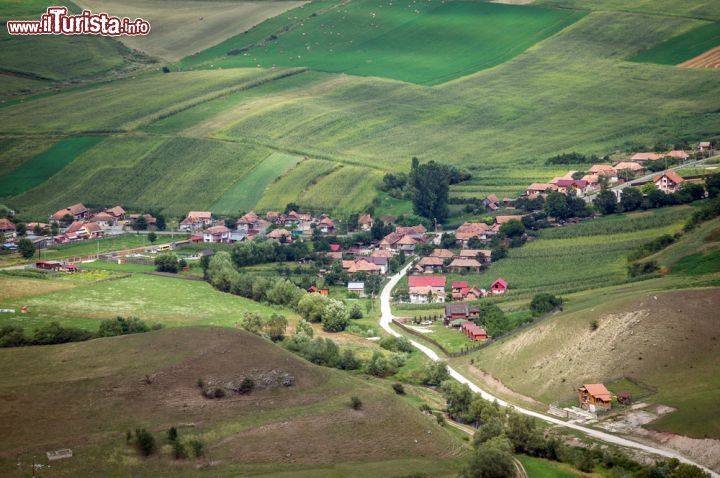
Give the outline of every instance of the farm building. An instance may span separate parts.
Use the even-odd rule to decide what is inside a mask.
[[[126,215],[126,211],[120,206],[115,206],[115,207],[107,209],[104,212],[114,217],[116,221],[120,221],[124,220]]]
[[[620,162],[615,165],[615,168],[619,171],[628,170],[634,173],[640,173],[644,171],[644,167],[640,164],[636,162]]]
[[[496,224],[501,225],[514,220],[518,221],[522,221],[523,216],[521,215],[500,215],[495,217],[495,220]]]
[[[419,272],[428,273],[441,272],[444,264],[444,260],[439,257],[428,256],[420,259],[414,268]]]
[[[686,152],[682,150],[674,150],[669,152],[664,156],[675,159],[677,159],[684,161],[688,159],[690,155]]]
[[[708,151],[713,149],[712,143],[707,141],[703,141],[705,142],[700,142],[697,146],[697,150],[700,151]]]
[[[63,209],[58,210],[54,214],[50,216],[50,222],[56,222],[60,221],[67,215],[71,216],[75,221],[86,219],[89,214],[89,210],[81,202]]]
[[[458,255],[462,258],[472,258],[477,260],[482,263],[491,263],[492,252],[491,250],[479,249],[466,249],[459,252],[461,253]]]
[[[476,286],[470,287],[464,287],[457,289],[453,288],[453,292],[452,294],[453,300],[466,300],[471,301],[480,299],[486,295],[486,291]]]
[[[453,252],[447,249],[436,249],[429,255],[432,257],[438,257],[444,259],[448,259],[454,257],[454,256]]]
[[[594,412],[596,409],[609,410],[611,406],[612,397],[610,393],[603,384],[585,384],[578,389],[579,399],[582,408],[587,409]]]
[[[617,176],[617,168],[614,167],[608,164],[594,164],[588,171],[589,174],[593,174],[602,175],[613,177]]]
[[[500,295],[505,293],[508,287],[507,281],[503,280],[505,279],[499,278],[493,282],[490,288],[492,294],[495,295]]]
[[[364,282],[349,282],[347,286],[347,291],[351,293],[355,293],[359,295],[360,296],[365,296]]]
[[[478,307],[472,306],[466,303],[454,303],[445,305],[444,313],[445,311],[444,321],[446,325],[457,319],[467,319],[479,317],[479,311]]]
[[[479,272],[482,266],[480,262],[473,258],[460,257],[455,259],[449,264],[448,269],[453,272]]]
[[[537,194],[542,195],[549,193],[547,192],[557,191],[557,187],[553,184],[547,183],[532,183],[526,190],[526,196],[532,196]]]
[[[36,266],[37,269],[48,270],[60,270],[63,266],[62,262],[49,260],[50,261],[42,261],[36,262],[35,266]]]
[[[653,176],[653,182],[658,189],[666,194],[670,194],[676,192],[680,186],[685,180],[681,177],[674,171],[669,171],[661,175]]]
[[[474,341],[481,341],[486,340],[489,338],[486,331],[472,322],[467,322],[462,325],[460,330],[469,338]]]
[[[663,159],[664,155],[652,152],[643,152],[641,153],[636,153],[631,157],[631,161],[636,162],[641,162],[654,161],[658,160]]]

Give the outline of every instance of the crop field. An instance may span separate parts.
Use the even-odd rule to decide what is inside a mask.
[[[329,161],[309,159],[305,159],[281,176],[278,176],[273,183],[268,186],[256,206],[256,209],[260,211],[267,211],[292,202],[296,202],[301,194],[302,194],[321,177],[326,175],[340,166],[336,163]]]
[[[167,214],[179,216],[192,209],[203,209],[212,205],[221,193],[229,188],[249,170],[272,153],[265,148],[242,144],[179,137],[169,138],[149,136],[145,137],[122,137],[110,138],[80,156],[66,168],[38,187],[18,197],[16,202],[23,207],[23,214],[42,217],[42,212],[51,212],[65,205],[80,201],[110,205],[119,203],[132,208],[159,208]],[[84,172],[90,167],[96,172],[89,176]]]
[[[31,139],[23,138],[0,138],[0,179],[8,174],[30,159],[46,150],[55,143],[56,139],[52,138]]]
[[[79,155],[102,141],[103,137],[74,137],[59,141],[45,151],[36,155],[8,173],[0,176],[0,190],[3,196],[16,195],[27,191],[40,184],[68,165]]]
[[[364,76],[378,76],[421,84],[437,84],[503,63],[540,41],[568,26],[584,14],[578,11],[469,2],[412,4],[408,5],[378,0],[356,0],[340,4],[304,21],[291,30],[275,32],[273,41],[246,43],[242,53],[229,55],[213,60],[214,67],[263,66],[306,66],[320,71],[339,72]],[[193,59],[186,59],[181,65],[193,64]],[[227,43],[238,44],[234,38]]]
[[[125,79],[78,91],[71,91],[4,108],[0,124],[0,132],[49,132],[96,131],[119,130],[138,127],[171,113],[199,103],[207,99],[248,86],[269,74],[258,70],[224,70],[212,72],[202,71],[165,74],[150,74],[133,80]]]
[[[52,472],[68,476],[109,475],[157,476],[167,474],[170,466],[173,476],[195,477],[200,466],[218,476],[299,476],[304,477],[367,476],[372,478],[426,472],[438,477],[455,476],[464,452],[461,442],[445,429],[417,412],[416,406],[394,394],[386,381],[356,377],[343,372],[315,366],[256,336],[224,328],[202,327],[168,330],[54,346],[26,347],[0,350],[4,384],[0,388],[6,403],[1,412],[0,474],[11,475],[30,468],[32,462],[46,464],[45,450],[72,448],[75,458],[52,463]],[[238,381],[251,373],[269,374],[273,369],[293,376],[295,385],[288,387],[257,386],[248,396],[232,394],[218,400],[203,399],[196,380]],[[169,427],[177,426],[181,440],[200,438],[205,444],[206,457],[172,461],[166,434]],[[126,444],[125,431],[143,427],[154,434],[159,451],[151,457],[141,458],[134,446]],[[360,396],[364,407],[358,412],[348,406],[352,395]],[[18,385],[32,395],[34,400],[20,400]],[[57,403],[63,403],[63,414],[57,414]],[[151,376],[151,385],[142,379]]]
[[[241,211],[247,211],[253,208],[272,182],[299,162],[302,158],[298,156],[282,153],[272,153],[246,174],[242,175],[238,181],[234,184],[211,206],[211,210],[221,213],[231,213]]]
[[[605,0],[601,3],[591,0],[535,0],[535,4],[542,5],[555,6],[565,8],[577,8],[591,10],[646,13],[669,16],[689,17],[710,20],[720,20],[720,5],[713,1],[703,0],[636,0],[629,2],[622,0]]]
[[[152,56],[171,61],[176,61],[184,57],[218,44],[227,38],[249,29],[268,18],[304,4],[302,1],[252,1],[248,2],[218,1],[205,1],[201,2],[186,0],[168,2],[160,0],[78,0],[78,4],[95,12],[104,11],[120,17],[143,18],[151,23],[152,29],[147,37],[122,36],[119,40],[130,48],[140,50]]]
[[[672,65],[682,64],[720,45],[720,23],[708,23],[697,27],[683,34],[671,38],[648,50],[643,51],[631,58],[633,61]],[[683,66],[692,66],[690,65],[680,65]]]
[[[341,213],[348,214],[354,210],[361,210],[370,204],[376,185],[381,179],[381,173],[372,169],[353,166],[343,166],[336,169],[329,174],[320,178],[317,182],[311,185],[299,196],[298,201],[300,205],[317,210],[330,206],[332,210]]]

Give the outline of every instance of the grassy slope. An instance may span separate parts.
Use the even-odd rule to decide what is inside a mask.
[[[421,84],[436,84],[497,65],[517,55],[539,41],[557,32],[582,16],[580,12],[543,8],[467,2],[412,4],[407,5],[374,0],[357,0],[330,9],[327,13],[310,18],[288,31],[275,32],[277,40],[253,44],[246,52],[236,55],[224,55],[212,60],[214,67],[263,66],[305,66],[321,71],[340,72],[357,75],[386,77]],[[183,61],[181,65],[197,65],[197,59],[191,57]]]
[[[22,163],[20,167],[14,169],[8,174],[0,176],[0,191],[7,196],[16,195],[31,189],[45,181],[71,163],[76,157],[97,144],[101,141],[102,137],[74,137],[59,141],[47,150]]]
[[[73,477],[99,473],[113,475],[129,473],[135,476],[158,476],[172,467],[174,476],[197,475],[196,464],[210,462],[212,476],[261,474],[275,476],[292,471],[314,476],[335,476],[339,470],[348,469],[342,476],[388,476],[386,472],[432,470],[433,476],[444,476],[456,469],[452,461],[461,452],[453,437],[396,396],[386,384],[311,365],[257,337],[225,328],[178,329],[67,345],[0,350],[4,383],[1,387],[6,404],[2,411],[1,468],[5,474],[17,469],[15,456],[20,449],[24,460],[44,455],[45,450],[69,447],[82,459],[66,460],[52,467]],[[202,398],[196,385],[197,379],[238,380],[250,372],[280,370],[294,375],[296,383],[293,387],[275,389],[259,388],[250,395],[210,401]],[[180,425],[180,437],[201,437],[207,445],[207,460],[171,461],[163,434],[168,427]],[[141,460],[132,446],[125,445],[124,430],[145,427],[152,431],[162,448],[161,455]],[[347,406],[350,395],[360,395],[365,405],[359,413]],[[33,401],[21,400],[22,390],[32,391]],[[148,386],[141,378],[149,374],[154,382]],[[57,414],[57,401],[63,403],[63,414]]]
[[[302,194],[321,177],[328,174],[340,165],[330,161],[308,159],[299,163],[292,169],[288,171],[283,175],[276,178],[274,182],[268,186],[257,205],[257,209],[263,211],[271,210],[279,205],[286,204],[293,202],[297,203],[299,195]]]
[[[629,2],[622,0],[605,0],[601,2],[590,0],[535,0],[535,4],[555,6],[566,8],[579,8],[593,10],[605,10],[622,12],[626,11],[659,15],[699,18],[709,20],[720,20],[720,6],[714,0],[636,0]]]
[[[51,138],[35,138],[31,139],[19,138],[2,138],[0,141],[0,180],[21,165],[41,153],[45,151],[54,144],[55,139]]]
[[[581,476],[577,471],[568,465],[532,457],[525,455],[518,455],[517,458],[522,464],[529,477],[536,478],[575,478]]]
[[[697,27],[685,33],[672,38],[648,50],[643,51],[633,57],[633,61],[663,64],[668,65],[675,65],[695,57],[719,45],[720,45],[720,23],[709,23]]]

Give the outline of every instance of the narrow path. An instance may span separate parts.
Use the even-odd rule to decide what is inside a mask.
[[[448,365],[449,374],[452,378],[463,384],[467,384],[470,389],[486,400],[495,401],[501,406],[505,407],[512,406],[517,412],[563,427],[578,431],[595,439],[623,447],[632,448],[667,458],[675,458],[682,462],[697,466],[709,473],[714,478],[720,478],[719,474],[708,468],[693,461],[676,451],[656,447],[583,426],[520,407],[496,397],[479,387],[469,379]],[[412,263],[405,267],[388,281],[381,294],[381,310],[380,325],[390,335],[398,337],[402,335],[391,327],[391,322],[394,317],[391,310],[391,291],[408,271],[412,265]],[[410,343],[434,361],[442,360],[435,351],[407,336]]]

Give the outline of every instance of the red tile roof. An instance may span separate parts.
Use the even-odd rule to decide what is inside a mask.
[[[408,283],[409,287],[440,287],[444,288],[446,284],[446,276],[408,276]]]

